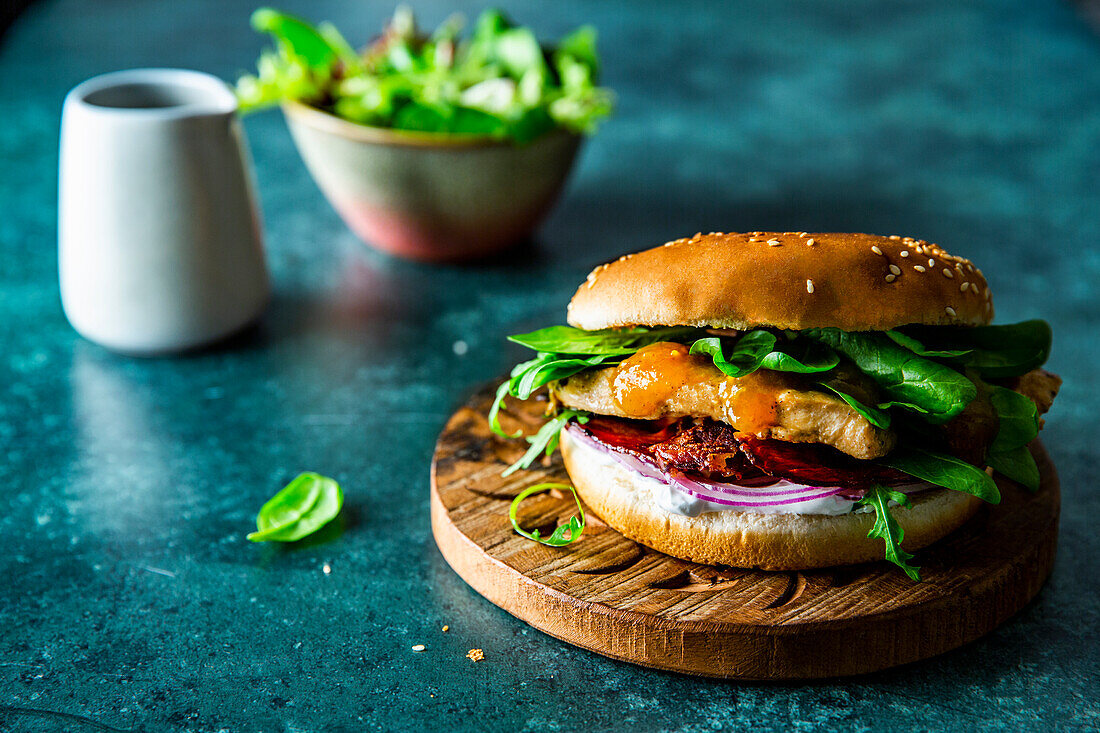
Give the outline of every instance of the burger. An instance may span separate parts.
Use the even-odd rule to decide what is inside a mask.
[[[528,440],[530,448],[506,473],[527,467],[558,448],[580,499],[605,522],[624,535],[661,552],[698,563],[773,570],[794,570],[867,562],[884,557],[918,580],[912,552],[940,539],[966,522],[983,504],[1000,502],[996,473],[1033,491],[1041,489],[1039,472],[1030,447],[1061,384],[1059,377],[1041,369],[1049,354],[1052,331],[1042,320],[992,326],[993,299],[981,269],[933,244],[912,238],[851,233],[753,232],[697,234],[601,265],[591,272],[568,304],[568,323],[509,338],[535,352],[501,385],[489,416],[493,430],[508,438],[498,419],[508,399],[546,395],[548,421]]]

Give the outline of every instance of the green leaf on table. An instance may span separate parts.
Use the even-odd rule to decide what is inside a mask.
[[[520,492],[512,502],[509,512],[509,518],[515,532],[524,537],[548,546],[558,547],[567,545],[579,539],[583,532],[586,522],[585,514],[578,495],[575,488],[571,485],[558,483],[541,483],[527,488]],[[579,515],[572,515],[566,525],[557,526],[549,537],[542,537],[538,529],[528,532],[520,526],[517,517],[518,507],[525,499],[532,495],[554,489],[563,489],[571,492],[576,503]]]
[[[257,531],[246,535],[252,542],[273,541],[291,542],[301,539],[315,532],[337,516],[342,506],[343,496],[339,484],[334,480],[312,472],[307,472],[299,475],[263,505],[256,518]]]
[[[856,505],[869,506],[874,509],[876,516],[874,524],[867,536],[871,538],[882,538],[885,544],[885,559],[893,563],[903,570],[913,581],[920,582],[919,567],[913,565],[909,562],[914,556],[901,547],[904,536],[904,530],[890,512],[889,502],[893,501],[905,508],[910,507],[910,498],[903,493],[891,490],[876,484],[869,489],[863,498],[857,501]]]

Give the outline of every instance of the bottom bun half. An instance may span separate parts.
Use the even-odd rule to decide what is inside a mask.
[[[656,504],[647,478],[616,461],[608,461],[600,451],[575,440],[563,429],[560,444],[565,466],[583,502],[606,523],[627,537],[666,554],[698,563],[770,570],[800,570],[875,561],[883,559],[883,540],[866,537],[874,522],[874,512],[839,515],[773,514],[737,511],[705,512],[693,518],[669,512]],[[934,489],[913,494],[910,508],[892,507],[892,513],[904,530],[903,548],[913,551],[931,544],[964,524],[980,508],[981,500],[968,494],[946,489]]]

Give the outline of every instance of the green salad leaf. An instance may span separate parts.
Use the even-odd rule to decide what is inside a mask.
[[[818,385],[835,394],[845,401],[852,408],[876,427],[887,429],[891,426],[891,416],[887,410],[874,407],[864,404],[850,394],[827,382],[818,382]]]
[[[899,446],[886,457],[877,459],[877,462],[938,486],[971,494],[992,504],[999,504],[1001,496],[997,485],[985,471],[956,457],[911,446]]]
[[[776,343],[776,336],[764,330],[753,330],[737,338],[730,348],[726,349],[721,338],[714,336],[696,340],[690,347],[690,354],[704,354],[711,357],[715,366],[726,375],[732,377],[742,377],[758,369],[764,357],[771,353]]]
[[[467,40],[460,39],[461,20],[452,16],[431,34],[420,33],[410,10],[399,7],[383,34],[362,52],[355,51],[334,26],[325,22],[315,27],[303,19],[268,8],[261,8],[252,15],[252,27],[273,37],[276,49],[262,53],[256,74],[242,76],[236,87],[242,113],[293,100],[325,110],[351,121],[374,126],[434,133],[482,136],[525,144],[557,128],[579,133],[592,133],[597,123],[612,113],[612,92],[597,85],[599,68],[595,31],[588,25],[578,29],[547,50],[529,28],[515,25],[498,10],[484,10]]]
[[[873,379],[890,401],[890,406],[915,406],[921,415],[930,422],[943,423],[958,415],[977,396],[977,388],[966,376],[948,366],[919,356],[879,333],[863,332],[846,332],[832,327],[805,331],[807,336],[821,341],[850,359],[864,373]]]
[[[919,567],[912,565],[909,561],[913,558],[912,554],[901,548],[904,536],[904,530],[890,512],[889,503],[893,501],[905,508],[910,507],[910,498],[903,493],[891,490],[876,484],[867,491],[864,497],[856,502],[857,505],[869,506],[874,509],[876,516],[874,524],[867,536],[871,538],[882,538],[885,544],[885,558],[899,567],[914,581],[920,581]]]
[[[252,542],[273,541],[292,542],[303,538],[318,530],[338,515],[343,503],[343,495],[339,484],[332,479],[312,472],[306,472],[299,475],[262,506],[256,518],[257,531],[246,535]]]
[[[830,371],[839,364],[839,356],[830,348],[822,344],[804,340],[790,340],[783,344],[775,334],[762,330],[753,330],[736,337],[719,338],[714,336],[698,339],[690,346],[690,353],[707,355],[711,357],[716,367],[729,377],[741,377],[762,368],[768,370],[801,373],[816,373]]]
[[[536,351],[560,354],[597,355],[623,355],[632,354],[644,346],[663,341],[681,341],[698,333],[700,329],[689,327],[672,327],[608,329],[588,331],[568,326],[549,327],[525,334],[509,336],[509,340]]]
[[[515,532],[524,537],[545,545],[557,547],[568,545],[581,537],[586,524],[585,513],[575,488],[571,485],[558,483],[541,483],[527,488],[520,492],[512,502],[509,512],[509,518]],[[528,532],[520,526],[517,517],[518,508],[521,502],[532,495],[554,489],[563,489],[572,492],[579,514],[571,516],[567,524],[556,527],[549,537],[542,537],[538,529]]]
[[[951,359],[968,355],[974,350],[970,349],[950,350],[934,350],[926,348],[920,341],[897,330],[890,330],[885,332],[886,336],[899,345],[906,348],[920,356],[928,358],[934,358]]]
[[[295,17],[269,8],[258,8],[251,16],[251,25],[258,32],[271,34],[285,47],[286,55],[297,57],[310,67],[322,67],[327,66],[339,58],[339,53],[318,29]]]
[[[525,438],[531,445],[523,456],[504,471],[501,476],[507,476],[520,469],[525,469],[541,457],[552,455],[559,445],[561,429],[570,421],[574,419],[583,424],[589,421],[589,413],[570,409],[563,409],[551,418],[532,436]]]
[[[889,333],[890,337],[918,354],[943,358],[960,368],[971,369],[984,378],[1006,378],[1020,376],[1042,365],[1049,356],[1052,340],[1052,333],[1049,324],[1041,320],[1031,320],[1013,324],[973,327],[911,326]]]
[[[1000,423],[998,433],[989,449],[987,459],[991,467],[996,471],[1033,491],[1038,491],[1040,483],[1040,474],[1034,458],[1027,446],[1038,435],[1039,419],[1035,403],[1027,397],[1005,387],[989,386],[991,401],[997,412]]]

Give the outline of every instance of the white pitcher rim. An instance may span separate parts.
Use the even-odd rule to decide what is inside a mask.
[[[235,113],[238,107],[236,97],[228,85],[216,76],[200,71],[176,68],[136,68],[105,73],[85,80],[70,90],[65,101],[66,106],[77,106],[101,115],[169,119]],[[176,94],[178,101],[160,104],[142,105],[107,103],[96,98],[124,88],[146,86],[146,93],[158,92],[167,95]]]

